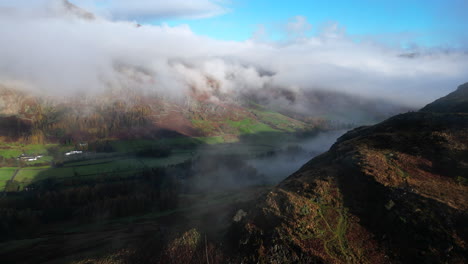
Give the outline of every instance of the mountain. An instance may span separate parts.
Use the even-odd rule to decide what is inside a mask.
[[[75,169],[86,169],[86,163],[77,160],[78,165],[45,169],[42,175],[71,172],[74,176],[65,176],[63,181],[44,181],[44,185],[34,185],[32,190],[8,194],[1,199],[4,230],[11,230],[12,241],[5,239],[2,257],[8,262],[30,263],[39,260],[68,258],[80,260],[83,253],[90,253],[90,258],[104,258],[103,261],[87,261],[70,263],[361,263],[466,263],[468,231],[466,224],[468,217],[468,112],[437,111],[434,105],[443,105],[443,109],[453,109],[453,97],[462,110],[467,98],[462,85],[456,92],[425,107],[420,111],[396,115],[376,125],[355,128],[339,138],[329,151],[311,160],[298,171],[274,187],[264,186],[235,190],[228,194],[222,189],[214,194],[178,193],[185,171],[205,167],[207,171],[214,170],[221,158],[210,155],[207,160],[193,159],[163,171],[155,169],[132,177],[80,178]],[[263,90],[256,96],[217,95],[218,100],[209,99],[214,95],[194,89],[189,96],[177,100],[135,91],[115,91],[91,97],[64,98],[60,99],[36,96],[13,89],[0,89],[0,134],[2,140],[61,141],[69,145],[69,141],[179,136],[217,136],[228,139],[250,133],[299,131],[307,128],[326,129],[331,123],[314,121],[314,111],[309,118],[296,108],[297,99],[304,101],[340,101],[359,102],[344,95],[328,93],[308,93],[279,89]],[[63,211],[72,219],[82,216],[73,226],[85,223],[92,217],[108,211],[116,213],[103,222],[102,229],[91,228],[65,234],[61,230],[69,224],[62,219]],[[232,164],[210,181],[225,181],[228,173],[233,172],[233,181],[259,176],[233,156],[224,156]],[[90,167],[109,163],[106,155],[104,160],[91,160]],[[145,218],[127,223],[127,219],[136,212]],[[25,177],[7,166],[2,172],[11,172],[12,177]],[[136,210],[135,197],[149,206]],[[180,176],[163,185],[161,177],[173,177],[174,173]],[[268,103],[289,100],[277,108]],[[46,227],[50,215],[57,222]],[[207,180],[204,171],[195,180]],[[99,246],[113,244],[117,247],[107,248]],[[90,250],[102,252],[96,256]],[[120,259],[108,262],[108,257]],[[365,102],[364,107],[375,107]],[[28,173],[37,169],[26,168]],[[96,247],[81,247],[90,244]]]
[[[428,105],[419,111],[397,115],[374,126],[360,127],[350,131],[337,140],[329,151],[311,160],[298,171],[250,204],[238,209],[229,234],[234,250],[242,255],[237,260],[246,263],[466,263],[468,255],[468,195],[468,113],[468,85],[464,84],[455,92]]]
[[[90,97],[85,96],[73,98],[50,98],[31,95],[17,90],[0,87],[0,123],[4,124],[2,131],[3,141],[20,141],[25,143],[68,142],[93,141],[103,139],[156,139],[164,137],[212,137],[217,136],[227,141],[236,140],[240,135],[264,132],[294,132],[315,129],[328,129],[326,121],[317,120],[305,122],[272,111],[260,105],[246,105],[227,99],[223,101],[217,100],[210,100],[209,96],[197,93],[178,99],[167,98],[156,94],[149,95],[139,91],[128,91],[110,92]],[[27,122],[28,126],[16,125]]]
[[[468,83],[459,86],[457,90],[444,97],[443,97],[424,107],[421,111],[428,112],[446,113],[455,112],[459,112],[468,113]]]
[[[386,100],[377,98],[369,99],[346,93],[331,90],[319,89],[291,89],[267,87],[259,90],[249,91],[243,96],[260,104],[265,105],[283,114],[302,120],[307,120],[312,116],[344,123],[352,123],[353,127],[364,124],[373,124],[384,120],[389,117],[398,113],[406,112],[414,109],[403,105]]]
[[[264,89],[235,94],[221,93],[215,80],[207,79],[207,89],[203,90],[192,88],[189,93],[178,98],[172,98],[159,94],[136,90],[110,90],[97,94],[62,98],[41,96],[5,86],[0,86],[0,124],[4,124],[0,132],[3,141],[19,141],[25,143],[33,143],[60,142],[65,143],[114,139],[156,139],[164,137],[219,137],[222,142],[230,142],[238,140],[242,135],[260,133],[283,133],[337,129],[354,127],[358,124],[373,123],[396,113],[402,112],[408,108],[386,102],[361,99],[338,93],[292,91],[287,89]],[[355,119],[345,115],[354,115]]]

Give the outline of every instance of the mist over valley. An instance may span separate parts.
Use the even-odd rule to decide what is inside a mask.
[[[323,1],[228,1],[206,0],[183,1],[117,0],[0,0],[0,263],[68,263],[72,264],[191,263],[467,263],[468,119],[468,39],[465,1],[335,1],[332,5]]]

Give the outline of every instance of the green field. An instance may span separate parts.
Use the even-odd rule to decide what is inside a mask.
[[[149,148],[168,147],[177,151],[181,148],[185,149],[189,148],[193,148],[201,145],[208,144],[215,144],[224,143],[224,140],[222,136],[214,136],[212,137],[182,137],[166,138],[158,140],[121,140],[111,141],[110,143],[116,152],[121,153],[130,153]]]
[[[201,145],[208,144],[210,145],[224,143],[224,140],[222,136],[214,136],[212,137],[194,137],[190,138],[186,137],[182,137],[163,139],[159,141],[161,144],[170,146],[178,148],[182,147],[185,148],[193,148]]]
[[[3,189],[7,181],[10,180],[15,171],[19,169],[15,179],[21,186],[21,189],[31,183],[49,178],[63,179],[64,178],[85,176],[86,177],[100,176],[105,174],[122,176],[131,175],[138,171],[148,168],[163,167],[181,163],[191,158],[192,154],[186,151],[179,151],[168,157],[162,158],[144,158],[130,157],[110,158],[87,160],[65,163],[63,167],[54,168],[45,166],[41,167],[11,168],[0,168],[0,188]]]
[[[110,143],[115,150],[116,152],[125,153],[130,152],[134,152],[143,149],[155,146],[159,146],[158,141],[150,140],[141,140],[137,139],[139,140],[119,140],[111,141]]]
[[[108,175],[123,177],[133,175],[137,172],[149,168],[164,167],[179,164],[199,155],[238,155],[247,158],[278,149],[283,145],[294,141],[296,136],[286,133],[281,133],[267,125],[250,119],[244,119],[239,121],[228,121],[229,125],[244,134],[241,142],[233,143],[225,143],[223,136],[189,138],[183,137],[158,140],[139,140],[109,141],[115,152],[103,153],[92,153],[62,158],[58,161],[61,165],[57,167],[52,167],[53,157],[44,154],[48,148],[55,146],[62,152],[69,151],[74,146],[66,145],[37,145],[3,144],[2,154],[13,158],[22,153],[40,155],[44,155],[41,159],[37,161],[23,163],[21,168],[17,167],[0,167],[0,190],[3,190],[7,181],[11,179],[16,170],[18,170],[14,180],[18,183],[21,189],[34,182],[41,181],[49,178],[62,179],[73,177],[99,177]],[[139,157],[135,155],[141,150],[150,149],[157,149],[161,147],[172,149],[169,157]]]
[[[303,131],[311,127],[306,124],[306,123],[296,120],[277,112],[272,111],[260,105],[251,102],[248,112],[242,115],[222,120],[214,119],[205,119],[199,116],[195,117],[191,120],[193,126],[206,134],[222,136],[232,136],[226,138],[238,137],[246,135],[253,135],[261,133],[285,133]],[[223,139],[215,143],[226,143]]]
[[[22,168],[24,169],[19,169],[19,170],[14,180],[23,183],[28,183],[32,182],[35,178],[37,176],[42,172],[48,170],[46,169],[30,169]]]
[[[4,157],[5,158],[15,158],[24,153],[24,154],[31,155],[46,155],[48,151],[47,150],[48,148],[53,147],[58,145],[56,144],[48,144],[44,145],[38,144],[29,144],[7,143],[0,143],[0,156]]]
[[[230,120],[226,122],[232,127],[235,128],[239,131],[240,134],[251,134],[265,132],[279,132],[279,131],[267,125],[248,118],[247,118],[240,121],[232,121]]]
[[[279,129],[283,131],[292,132],[300,130],[304,130],[306,128],[306,124],[302,122],[288,117],[276,112],[266,111],[253,110],[252,112],[264,123],[274,128],[275,128]],[[275,129],[275,131],[279,131],[277,130]]]
[[[16,170],[16,168],[0,168],[0,191],[3,191],[6,184],[11,178],[15,172]]]
[[[179,164],[190,159],[195,155],[202,154],[208,154],[215,155],[221,152],[224,154],[243,155],[253,155],[265,152],[274,149],[274,146],[268,145],[225,144],[221,144],[211,147],[207,145],[204,147],[199,147],[198,150],[188,150],[178,149],[174,150],[170,156],[161,158],[141,157],[113,154],[115,157],[106,157],[94,159],[71,161],[67,162],[61,167],[53,167],[47,166],[35,167],[31,166],[22,168],[0,168],[0,188],[3,189],[7,181],[10,180],[15,171],[19,170],[14,179],[20,184],[22,190],[26,186],[31,183],[49,178],[62,179],[72,177],[98,177],[101,175],[114,175],[123,176],[132,175],[136,172],[148,168],[162,167]],[[120,143],[122,148],[126,145],[133,145],[136,149],[143,144],[143,140],[139,142],[126,143]],[[215,138],[210,138],[214,141],[217,142]]]
[[[182,144],[186,142],[177,142],[178,139],[173,139],[175,142],[167,142],[144,140],[110,141],[116,152],[110,153],[104,153],[92,154],[87,157],[64,157],[65,163],[60,167],[55,167],[40,165],[46,163],[50,164],[54,161],[52,156],[46,156],[48,147],[58,146],[61,152],[64,153],[74,148],[71,146],[60,146],[54,144],[42,145],[32,145],[0,143],[0,156],[7,158],[15,158],[22,154],[39,155],[45,155],[40,160],[28,162],[22,168],[18,167],[0,167],[0,191],[3,191],[7,182],[11,179],[15,172],[18,171],[14,180],[19,184],[21,189],[31,183],[49,178],[63,179],[64,178],[85,176],[90,177],[102,175],[117,175],[121,176],[132,175],[137,171],[147,168],[162,167],[181,163],[191,158],[192,151],[183,149],[177,150],[173,150],[169,157],[159,158],[146,158],[136,157],[131,154],[146,148],[156,147],[170,143],[175,145]],[[190,139],[193,146],[202,144],[204,140],[209,143],[217,143],[219,140],[215,138],[203,138],[203,140],[194,139]]]

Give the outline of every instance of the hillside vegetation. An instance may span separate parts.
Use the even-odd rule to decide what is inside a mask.
[[[249,263],[466,263],[468,250],[467,246],[468,196],[467,176],[468,172],[468,114],[467,110],[468,88],[465,84],[452,94],[425,107],[422,111],[398,115],[374,126],[357,128],[342,136],[329,151],[315,158],[272,190],[262,196],[249,207],[241,208],[247,212],[242,220],[232,226],[231,238],[239,252],[245,252],[239,260]]]

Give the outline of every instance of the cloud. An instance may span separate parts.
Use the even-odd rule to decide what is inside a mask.
[[[296,16],[292,18],[291,18],[285,27],[286,33],[290,36],[296,38],[300,38],[305,37],[308,32],[312,29],[312,25],[311,24],[307,22],[307,18],[303,16]]]
[[[394,47],[390,47],[373,42],[357,42],[336,24],[332,24],[321,34],[286,43],[266,43],[254,40],[240,42],[216,40],[194,34],[188,26],[171,27],[166,25],[157,26],[149,25],[138,27],[133,22],[113,21],[101,18],[89,20],[58,6],[52,8],[45,4],[31,11],[35,15],[25,15],[20,12],[4,14],[0,13],[2,44],[0,50],[0,84],[21,86],[34,92],[47,95],[102,92],[108,89],[142,89],[170,96],[184,96],[193,88],[204,90],[218,89],[224,93],[229,94],[248,89],[261,89],[268,86],[301,89],[321,89],[339,91],[363,97],[387,99],[417,106],[421,106],[447,93],[466,80],[468,73],[468,54],[459,51],[417,50],[418,56],[399,56],[409,51]],[[291,31],[300,35],[309,28],[305,19],[295,17],[289,25]],[[18,4],[9,6],[23,11]],[[208,81],[214,79],[219,86],[214,85]]]
[[[99,14],[112,19],[123,20],[147,21],[171,18],[205,18],[219,15],[227,12],[229,10],[223,6],[220,1],[206,0],[193,0],[189,1],[183,0],[173,0],[169,1],[163,0],[134,0],[130,1],[126,0],[76,0],[75,3],[80,4],[90,9]]]
[[[268,34],[265,25],[259,24],[261,25],[257,25],[257,28],[253,33],[251,37],[251,39],[255,41],[259,41],[266,42],[268,39]]]

